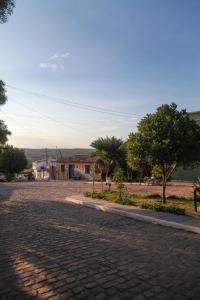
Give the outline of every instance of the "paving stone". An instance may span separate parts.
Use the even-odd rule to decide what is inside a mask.
[[[200,256],[199,257],[200,241],[199,236],[190,233],[182,232],[173,229],[135,221],[118,216],[107,214],[84,207],[67,204],[64,200],[66,196],[77,193],[77,186],[80,191],[88,190],[88,185],[81,182],[79,188],[77,183],[58,182],[36,183],[10,183],[0,184],[0,300],[7,300],[85,300],[123,299],[144,300],[185,300],[189,299],[199,300]]]

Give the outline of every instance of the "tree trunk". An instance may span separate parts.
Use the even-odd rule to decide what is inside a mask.
[[[103,172],[101,172],[101,190],[103,193]]]
[[[92,199],[94,196],[94,181],[95,183],[94,178],[94,172],[93,174],[92,187]]]
[[[166,179],[167,178],[163,177],[162,190],[162,200],[163,204],[166,204]]]

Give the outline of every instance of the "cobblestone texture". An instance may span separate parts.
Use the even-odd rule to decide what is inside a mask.
[[[185,299],[200,300],[200,287],[199,283],[200,275],[200,239],[198,235],[140,222],[100,212],[84,207],[66,204],[63,199],[68,195],[75,194],[82,189],[88,189],[87,185],[53,183],[36,183],[0,184],[0,300],[15,299],[47,299],[51,300],[70,299],[132,299],[136,300],[151,299],[155,300],[174,299]]]

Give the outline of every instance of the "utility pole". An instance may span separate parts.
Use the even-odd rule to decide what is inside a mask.
[[[58,160],[58,150],[56,145],[56,160]]]
[[[48,163],[48,155],[47,148],[45,148],[45,154],[46,162],[46,166]]]
[[[45,148],[45,152],[46,166],[46,175],[48,171],[48,156],[47,148]],[[49,174],[50,177],[50,173]],[[50,169],[49,171],[50,172]]]

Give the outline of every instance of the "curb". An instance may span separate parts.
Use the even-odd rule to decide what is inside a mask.
[[[108,207],[104,205],[101,205],[93,203],[86,202],[83,200],[77,199],[70,197],[65,198],[66,201],[71,203],[81,205],[87,207],[88,207],[105,212],[117,215],[126,217],[140,221],[157,225],[159,225],[185,231],[194,233],[199,234],[200,234],[200,227],[198,227],[182,224],[176,222],[172,222],[156,218],[138,214],[133,212],[129,212],[121,210],[122,209]]]

